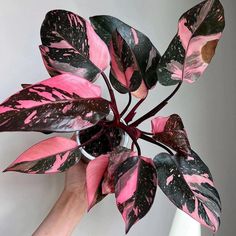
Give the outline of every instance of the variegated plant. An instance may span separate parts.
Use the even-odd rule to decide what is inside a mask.
[[[146,215],[153,203],[158,185],[168,198],[180,209],[184,211],[199,222],[216,232],[219,228],[221,207],[219,194],[214,186],[212,176],[208,168],[196,153],[192,150],[181,118],[176,114],[166,117],[154,117],[168,102],[176,93],[184,81],[191,83],[204,72],[215,53],[215,49],[224,29],[224,10],[219,0],[205,0],[182,15],[179,21],[177,33],[162,57],[146,35],[117,19],[111,16],[104,15],[91,17],[90,22],[75,14],[64,10],[55,10],[48,12],[41,28],[41,34],[42,44],[40,48],[44,64],[52,77],[32,85],[28,84],[23,85],[23,89],[6,100],[0,105],[0,131],[36,131],[46,133],[80,132],[80,145],[74,140],[58,136],[44,140],[30,148],[18,157],[5,171],[16,171],[24,173],[37,174],[55,173],[62,172],[79,162],[81,157],[81,147],[90,151],[96,158],[88,163],[87,170],[87,192],[89,209],[109,194],[115,193],[117,206],[126,224],[127,233],[133,224]],[[132,122],[139,106],[147,97],[149,89],[153,88],[158,81],[163,85],[177,85],[173,92],[163,101],[140,118]],[[143,156],[138,143],[140,139],[161,147],[167,152],[157,154],[154,159]],[[115,97],[110,83],[120,93],[129,95],[129,101],[123,111],[119,112]],[[111,101],[102,98],[100,87],[92,83],[100,77],[104,78],[109,91]],[[140,130],[137,126],[152,117],[152,130],[148,132]],[[130,148],[120,146],[121,137],[124,133],[128,134],[132,141]],[[132,95],[141,100],[129,111]],[[110,74],[108,79],[104,71],[110,64]],[[114,114],[112,120],[107,118],[110,113]]]

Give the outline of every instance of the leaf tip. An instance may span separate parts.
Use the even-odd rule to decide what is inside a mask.
[[[9,171],[13,171],[11,168],[11,166],[9,166],[3,170],[2,173],[9,172]]]
[[[127,222],[125,228],[125,234],[127,235],[134,224],[133,222],[133,224],[129,222]]]
[[[87,213],[89,213],[93,207],[95,205],[91,204],[88,204],[87,211]]]

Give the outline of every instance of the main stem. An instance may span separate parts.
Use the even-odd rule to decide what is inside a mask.
[[[132,96],[130,92],[129,93],[129,98],[128,103],[124,109],[120,114],[120,117],[124,117],[122,116],[126,113],[130,106],[132,101]]]
[[[179,82],[177,86],[173,92],[164,100],[158,105],[155,107],[150,111],[131,124],[131,126],[137,127],[140,124],[147,119],[148,119],[153,116],[158,112],[165,106],[167,105],[169,100],[174,96],[181,86],[182,85],[182,81],[180,82]]]
[[[120,119],[120,115],[119,114],[117,105],[114,93],[112,88],[106,75],[103,71],[101,74],[103,77],[108,89],[110,95],[111,101],[111,106],[114,113],[114,115],[116,120]]]
[[[132,134],[130,129],[124,124],[120,122],[118,126],[119,128],[123,130],[129,135],[137,149],[138,155],[141,156],[141,150],[139,145],[137,141],[137,137],[136,139],[135,135]]]

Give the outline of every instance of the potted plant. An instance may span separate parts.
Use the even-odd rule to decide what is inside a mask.
[[[40,49],[44,63],[51,77],[35,84],[24,84],[21,90],[4,101],[0,106],[0,131],[36,131],[46,133],[75,133],[76,140],[59,136],[51,137],[36,144],[20,155],[5,171],[15,171],[31,174],[43,174],[63,172],[80,161],[86,151],[89,157],[87,169],[87,196],[90,209],[109,194],[115,194],[117,206],[126,224],[126,234],[138,220],[146,215],[153,203],[157,186],[159,186],[166,196],[180,209],[202,224],[216,232],[219,228],[221,207],[220,197],[214,185],[212,176],[208,168],[191,146],[181,118],[176,114],[164,117],[157,115],[176,93],[184,82],[193,83],[204,72],[215,53],[215,49],[224,29],[224,10],[219,0],[206,0],[184,13],[179,20],[177,33],[164,54],[161,55],[146,35],[114,17],[105,15],[91,17],[90,22],[71,12],[63,10],[55,10],[48,12],[41,28],[42,45]],[[137,109],[147,99],[149,90],[157,85],[175,86],[171,94],[140,118],[136,118]],[[154,158],[146,157],[139,145],[140,139],[163,148],[164,152],[156,154]],[[127,106],[119,112],[113,88],[122,94],[127,94]],[[111,100],[103,99],[101,88],[93,83],[101,77],[105,80]],[[142,131],[138,126],[151,117],[151,131]],[[133,96],[139,99],[136,105],[130,109],[131,101]],[[104,71],[110,65],[109,79]],[[131,141],[128,147],[127,135]]]

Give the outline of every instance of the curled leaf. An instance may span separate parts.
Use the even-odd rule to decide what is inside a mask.
[[[206,0],[197,5],[182,15],[180,19],[179,18],[178,32],[170,44],[168,48],[162,57],[158,66],[158,77],[161,84],[168,86],[177,84],[181,80],[191,83],[201,76],[214,56],[216,47],[221,36],[225,25],[224,10],[219,0]]]
[[[114,88],[121,93],[125,93],[130,92],[135,96],[139,98],[144,98],[147,96],[148,92],[147,88],[142,79],[142,76],[133,51],[122,37],[119,32],[120,31],[115,31],[113,34],[112,40],[109,48],[111,56],[111,66],[110,79],[112,84]]]
[[[104,178],[102,184],[102,190],[103,194],[107,194],[114,193],[115,191],[115,182],[114,184],[115,178],[115,173],[116,171],[123,162],[128,158],[135,155],[137,153],[132,152],[131,150],[124,147],[119,146],[113,151],[109,153],[109,161],[106,172],[105,171]]]
[[[118,70],[114,64],[114,57],[113,48],[110,49],[111,53],[111,57],[113,57],[112,68],[113,66],[110,77],[112,83],[115,89],[119,91],[124,93],[130,91],[134,92],[138,87],[139,89],[136,94],[134,93],[135,96],[141,98],[145,97],[147,93],[147,90],[152,88],[156,84],[158,79],[156,71],[160,56],[159,52],[153,45],[147,36],[116,18],[111,16],[106,15],[96,16],[90,17],[91,22],[99,36],[105,41],[109,47],[111,43],[112,35],[118,30],[119,35],[112,40],[115,47],[115,54],[121,58],[121,62],[119,63],[117,58],[115,58],[116,64],[118,63],[120,67]],[[125,74],[120,77],[119,72],[120,71]],[[128,84],[124,83],[124,75]],[[132,75],[132,83],[130,81]],[[120,66],[122,62],[124,65]]]
[[[108,165],[109,159],[109,155],[101,155],[95,159],[89,162],[89,163],[86,169],[86,178],[87,192],[88,206],[88,210],[89,210],[96,204],[102,200],[102,199],[107,195],[102,193],[102,183],[103,177]]]
[[[188,140],[187,134],[184,128],[184,126],[182,120],[177,114],[174,114],[169,117],[157,117],[152,120],[152,128],[153,138],[158,141],[171,148],[177,152],[182,154],[186,156],[190,154],[191,153],[190,144]]]

